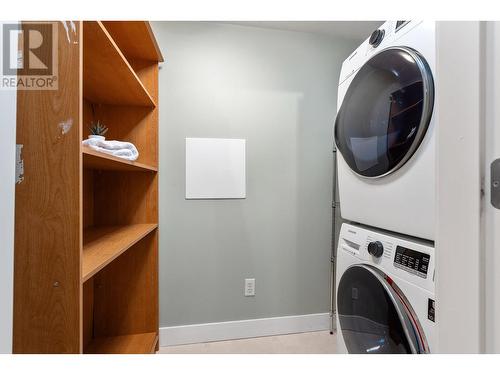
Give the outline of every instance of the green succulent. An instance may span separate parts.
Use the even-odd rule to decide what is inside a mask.
[[[98,122],[91,122],[91,124],[89,128],[91,135],[93,135],[104,136],[108,130],[108,128],[102,124],[101,125],[100,121],[96,121]]]

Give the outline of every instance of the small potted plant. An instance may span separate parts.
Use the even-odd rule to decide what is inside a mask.
[[[94,139],[105,140],[105,135],[108,130],[109,129],[98,121],[96,122],[91,122],[91,126],[89,127],[90,133],[91,134],[87,137],[90,139]]]

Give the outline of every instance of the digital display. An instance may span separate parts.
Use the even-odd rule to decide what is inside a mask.
[[[394,260],[394,264],[396,267],[404,269],[421,277],[426,278],[428,270],[430,258],[428,254],[423,253],[410,249],[401,246],[397,246]]]

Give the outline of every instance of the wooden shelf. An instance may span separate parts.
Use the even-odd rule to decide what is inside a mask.
[[[127,59],[135,59],[159,62],[163,62],[164,60],[148,21],[102,21],[103,24]]]
[[[155,347],[158,340],[157,332],[151,332],[149,333],[136,334],[108,337],[94,338],[85,349],[84,352],[88,354],[150,354],[155,352]]]
[[[16,353],[152,353],[158,344],[159,322],[158,263],[158,182],[158,77],[159,69],[157,60],[149,60],[145,52],[134,52],[130,42],[135,42],[139,51],[154,52],[155,47],[149,24],[136,21],[120,23],[119,30],[113,28],[117,41],[100,21],[55,21],[45,26],[59,36],[54,45],[43,43],[38,52],[46,57],[56,47],[58,56],[58,90],[17,90],[18,112],[16,130],[24,146],[23,157],[29,161],[24,182],[16,187],[15,218],[16,222],[12,351]],[[139,148],[141,155],[137,162],[131,162],[81,146],[89,125],[97,120],[109,127],[108,138],[127,140]],[[65,119],[73,119],[73,131],[65,133],[62,141],[54,138],[54,125]],[[27,33],[30,29],[29,23],[20,22],[20,27]],[[123,34],[134,34],[134,40],[126,40]]]
[[[84,26],[83,41],[84,39],[83,67],[84,97],[91,102],[99,104],[124,105],[155,107],[155,102],[144,86],[115,42],[102,23],[98,21],[85,21]]]
[[[117,226],[93,227],[84,229],[82,272],[82,280],[85,282],[123,253],[151,232],[157,228],[158,224],[131,224],[133,225]]]
[[[158,168],[140,163],[127,160],[104,153],[96,151],[86,146],[82,146],[83,164],[84,168],[92,169],[105,170],[130,171],[157,172]]]

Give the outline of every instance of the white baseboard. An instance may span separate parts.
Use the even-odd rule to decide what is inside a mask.
[[[212,323],[165,327],[160,328],[159,341],[161,346],[167,346],[218,341],[225,340],[249,338],[276,335],[326,330],[330,329],[330,313],[315,314],[266,318],[249,320],[231,321]]]

